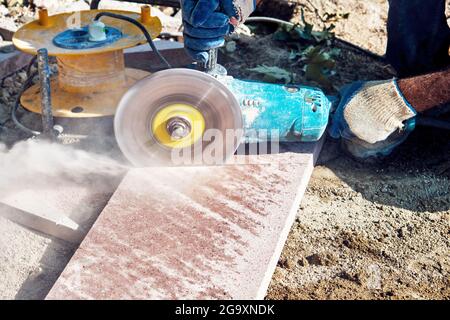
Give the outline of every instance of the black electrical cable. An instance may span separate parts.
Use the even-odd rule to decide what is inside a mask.
[[[33,57],[29,63],[27,67],[26,72],[26,73],[28,77],[31,73],[31,69],[36,62],[37,60],[37,56],[33,56]]]
[[[23,85],[23,86],[19,93],[18,94],[14,104],[11,111],[11,117],[16,126],[23,131],[29,134],[34,136],[42,134],[41,133],[41,132],[33,130],[25,126],[17,119],[16,112],[20,105],[20,99],[23,93],[32,85],[33,79],[37,74],[38,73],[33,73],[35,74],[30,75]]]
[[[109,12],[101,12],[96,15],[96,16],[94,20],[97,21],[102,17],[105,16],[109,17],[126,21],[131,23],[138,27],[142,32],[147,40],[151,48],[156,54],[159,58],[169,69],[172,68],[168,61],[164,58],[156,47],[153,41],[151,36],[148,32],[146,28],[139,22],[134,19],[127,16],[113,13]]]
[[[347,46],[354,50],[367,55],[375,59],[383,61],[385,60],[384,56],[379,55],[375,53],[360,47],[345,40],[336,37],[335,40],[346,46]],[[246,19],[245,23],[261,22],[264,23],[264,22],[269,23],[274,23],[280,25],[284,25],[290,27],[294,27],[295,25],[294,23],[275,18],[267,17],[250,17]]]
[[[23,93],[32,85],[33,79],[37,74],[37,72],[31,74],[31,69],[34,64],[36,61],[37,57],[35,55],[28,65],[26,73],[27,73],[27,79],[24,83],[16,98],[16,99],[11,111],[11,118],[16,126],[23,131],[29,134],[34,136],[42,134],[41,133],[41,132],[33,130],[25,126],[17,119],[16,112],[20,105],[20,100]]]

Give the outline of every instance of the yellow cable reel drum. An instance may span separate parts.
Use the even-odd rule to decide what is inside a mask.
[[[143,6],[140,13],[118,10],[90,10],[62,13],[48,17],[47,9],[40,9],[39,14],[39,19],[22,26],[14,35],[13,40],[14,45],[21,51],[36,55],[39,48],[46,48],[49,56],[55,56],[58,66],[59,74],[51,78],[52,113],[55,118],[85,118],[108,117],[114,115],[119,101],[124,93],[135,83],[149,74],[149,72],[131,68],[126,68],[123,50],[129,48],[146,43],[146,39],[139,28],[129,22],[108,17],[102,17],[102,21],[107,26],[120,31],[122,35],[117,40],[93,47],[83,47],[75,48],[59,46],[54,40],[64,32],[71,31],[75,34],[90,24],[99,13],[106,12],[118,14],[131,18],[141,23],[154,40],[161,33],[162,25],[158,17],[151,16],[151,7]],[[23,93],[21,103],[24,108],[35,113],[41,113],[40,92],[40,84],[35,84]]]
[[[243,132],[243,121],[240,107],[233,94],[221,83],[213,77],[202,72],[186,69],[170,69],[158,72],[136,83],[123,97],[117,110],[114,123],[116,139],[120,148],[128,160],[134,165],[140,167],[162,165],[201,165],[208,164],[212,165],[221,164],[234,153],[239,145]]]

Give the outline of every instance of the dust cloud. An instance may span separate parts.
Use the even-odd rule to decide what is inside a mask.
[[[108,157],[74,148],[70,146],[53,143],[41,140],[28,140],[17,143],[10,150],[3,145],[0,145],[0,200],[15,190],[43,188],[50,190],[67,183],[84,184],[105,179],[118,177],[124,174],[128,168],[117,161]]]

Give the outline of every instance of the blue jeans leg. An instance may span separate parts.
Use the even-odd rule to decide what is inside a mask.
[[[388,41],[386,57],[389,62],[396,70],[399,77],[407,77],[430,72],[450,66],[449,50],[450,40],[450,29],[447,23],[445,13],[445,0],[389,0],[388,35]]]

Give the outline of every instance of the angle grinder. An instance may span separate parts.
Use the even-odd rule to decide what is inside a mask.
[[[159,165],[177,165],[180,158],[183,164],[206,164],[212,165],[225,163],[236,151],[241,143],[260,143],[265,141],[286,142],[290,141],[311,142],[318,141],[326,131],[332,102],[320,89],[297,85],[283,85],[236,79],[227,75],[225,69],[210,61],[203,71],[179,68],[163,70],[139,81],[124,95],[117,109],[114,122],[116,139],[122,152],[132,164],[139,167]],[[215,51],[210,54],[214,62],[217,56]]]

